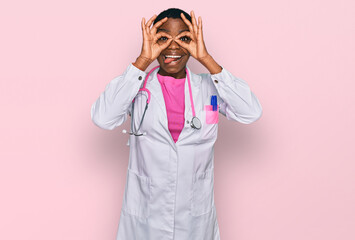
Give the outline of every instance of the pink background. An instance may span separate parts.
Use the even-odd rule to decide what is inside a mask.
[[[219,1],[210,5],[205,1],[180,1],[173,6],[171,1],[53,1],[35,0],[31,1],[3,1],[0,5],[0,102],[1,106],[0,169],[0,239],[67,240],[115,240],[121,207],[128,159],[127,135],[121,133],[122,129],[129,127],[128,122],[112,131],[100,129],[91,122],[90,108],[109,81],[120,74],[138,57],[142,45],[140,22],[142,17],[148,18],[170,7],[178,7],[202,17],[205,42],[208,50],[215,60],[235,75],[246,80],[263,105],[263,117],[251,125],[228,121],[220,115],[220,129],[215,151],[215,199],[222,240],[316,240],[355,240],[355,176],[354,172],[355,68],[355,2],[351,0],[251,1]],[[188,64],[195,73],[208,72],[203,66],[191,58]],[[156,61],[148,69],[157,66]]]

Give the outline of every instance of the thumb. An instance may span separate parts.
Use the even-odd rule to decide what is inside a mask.
[[[159,47],[160,49],[161,50],[162,50],[168,47],[170,44],[172,40],[172,38],[170,38],[167,40],[168,41],[163,44],[159,46],[161,47]]]
[[[181,46],[184,48],[188,49],[189,48],[189,44],[188,44],[184,42],[179,39],[174,40]]]

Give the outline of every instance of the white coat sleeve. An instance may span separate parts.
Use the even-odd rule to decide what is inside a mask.
[[[116,77],[109,82],[106,86],[105,90],[101,94],[98,99],[94,102],[91,108],[91,118],[95,125],[99,127],[104,129],[111,130],[122,124],[127,118],[132,101],[138,92],[145,79],[146,74],[147,73],[135,67],[131,62],[122,75]]]
[[[220,109],[220,113],[226,116],[228,120],[234,120],[245,124],[249,124],[256,121],[261,117],[262,113],[262,107],[259,101],[250,88],[246,82],[242,79],[236,77],[222,66],[222,72],[215,74],[207,74],[204,76],[210,79],[203,79],[209,81],[211,87],[217,91],[217,98],[219,103]]]

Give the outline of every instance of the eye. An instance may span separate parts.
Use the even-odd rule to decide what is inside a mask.
[[[161,37],[157,40],[164,41],[168,39],[169,38],[162,36],[164,37]]]
[[[185,36],[184,36],[180,38],[182,41],[189,41],[191,39],[189,37]]]

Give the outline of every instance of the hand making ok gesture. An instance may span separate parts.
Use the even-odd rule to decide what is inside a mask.
[[[175,37],[175,41],[184,48],[188,50],[192,57],[193,56],[196,60],[200,61],[209,56],[209,52],[208,54],[203,38],[202,27],[202,18],[200,17],[198,18],[199,24],[198,26],[197,24],[194,13],[195,12],[191,11],[191,15],[192,23],[187,19],[183,13],[181,13],[181,17],[182,19],[188,27],[189,28],[189,32],[186,31],[179,34]],[[184,36],[187,36],[192,40],[188,42],[190,43],[185,42],[179,39]]]
[[[142,50],[140,56],[144,58],[145,58],[151,62],[155,60],[160,54],[162,50],[169,46],[172,40],[172,37],[168,34],[164,32],[162,32],[156,33],[158,28],[159,27],[165,22],[168,20],[168,16],[155,23],[153,27],[150,30],[150,27],[156,17],[155,13],[145,25],[145,18],[142,18],[141,26],[142,28],[143,39],[143,43]],[[163,36],[169,39],[164,43],[162,44],[157,43],[157,40]]]

